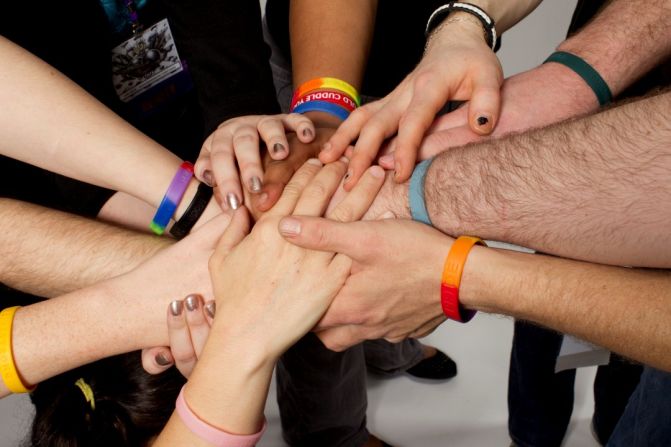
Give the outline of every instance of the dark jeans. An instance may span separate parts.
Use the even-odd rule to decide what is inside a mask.
[[[609,447],[638,447],[671,446],[671,373],[660,371],[646,366],[639,383],[628,404],[607,445]]]
[[[508,427],[511,438],[519,447],[560,447],[573,410],[575,369],[554,373],[555,362],[561,347],[562,335],[551,330],[516,320],[510,364],[508,399],[509,418]],[[593,420],[595,431],[602,442],[608,440],[623,412],[632,393],[638,384],[643,366],[630,363],[612,354],[610,365],[599,366],[594,385],[595,411]]]

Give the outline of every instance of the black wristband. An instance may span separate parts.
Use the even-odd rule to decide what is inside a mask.
[[[445,19],[454,11],[460,11],[468,13],[477,18],[482,24],[485,30],[487,43],[493,51],[499,51],[501,44],[501,40],[497,35],[494,20],[483,10],[479,7],[468,3],[452,1],[440,7],[433,12],[428,21],[425,32],[427,39],[431,32],[435,30],[438,26]]]
[[[188,234],[202,214],[209,202],[213,194],[213,189],[204,183],[200,183],[196,192],[189,206],[180,219],[171,227],[170,232],[176,239],[182,239]]]

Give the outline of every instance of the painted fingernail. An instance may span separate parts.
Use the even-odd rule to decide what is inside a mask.
[[[345,176],[344,177],[344,181],[345,183],[348,182],[352,174],[352,170],[348,170]]]
[[[380,178],[384,177],[385,174],[383,169],[379,166],[372,166],[369,170],[370,173],[373,177]]]
[[[188,311],[193,311],[199,308],[200,301],[198,296],[196,295],[189,295],[185,300],[185,304]]]
[[[255,176],[250,179],[249,183],[250,191],[254,193],[257,193],[261,191],[262,187],[262,183],[259,177]]]
[[[209,170],[207,170],[203,172],[203,179],[204,183],[211,187],[214,187],[214,182],[212,172]]]
[[[169,358],[168,359],[164,353],[160,353],[155,356],[155,360],[158,365],[161,366],[168,366],[172,364],[172,362]]]
[[[170,311],[173,316],[180,316],[183,310],[183,302],[180,300],[175,300],[170,303]]]
[[[326,151],[330,150],[332,146],[330,142],[326,142],[328,143],[323,144],[321,148],[321,151]]]
[[[214,319],[216,311],[216,302],[214,301],[209,301],[205,306],[205,311],[208,316],[213,319]]]
[[[390,165],[394,163],[394,155],[392,154],[388,154],[381,157],[380,156],[379,162],[382,164]]]
[[[489,121],[490,120],[486,117],[484,116],[480,116],[477,118],[477,122],[479,126],[483,126],[487,124]]]
[[[285,146],[280,143],[275,143],[273,146],[273,151],[275,154],[286,151]]]
[[[226,198],[228,206],[233,210],[237,210],[239,208],[240,204],[239,200],[235,193],[232,193],[232,192],[227,194]]]
[[[302,132],[303,136],[307,137],[311,137],[314,135],[312,130],[308,127],[305,127]]]
[[[301,230],[301,224],[298,220],[291,218],[283,218],[280,222],[279,226],[279,230],[281,234],[288,236],[295,236],[300,234]]]

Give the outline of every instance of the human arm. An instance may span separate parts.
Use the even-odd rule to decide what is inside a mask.
[[[0,68],[0,102],[9,106],[0,109],[0,132],[3,136],[0,148],[2,154],[60,174],[110,189],[125,192],[157,207],[181,162],[177,157],[132,127],[71,81],[48,65],[4,38],[0,38],[0,54],[6,62]],[[188,187],[183,201],[179,205],[174,217],[179,218],[186,209],[197,188],[197,182],[193,179]],[[214,213],[212,204],[205,214],[211,217]]]
[[[475,246],[467,258],[459,290],[459,300],[466,308],[507,315],[534,322],[562,332],[572,334],[636,360],[671,371],[671,329],[668,324],[671,314],[671,276],[670,272],[606,266],[533,254],[526,254]],[[319,337],[330,348],[340,350],[367,339],[385,338],[395,341],[408,337],[424,337],[445,320],[440,299],[441,273],[453,239],[425,225],[405,220],[385,220],[345,224],[305,217],[294,217],[300,233],[287,235],[287,240],[306,248],[340,252],[352,258],[352,274],[320,323]]]
[[[503,74],[499,61],[486,41],[483,27],[479,20],[469,13],[459,11],[451,13],[428,38],[424,56],[417,68],[406,77],[397,88],[384,98],[358,109],[347,119],[330,140],[320,157],[323,162],[331,161],[341,155],[352,141],[356,140],[351,166],[352,174],[346,186],[350,188],[357,180],[362,172],[375,158],[384,140],[398,133],[394,148],[395,159],[392,164],[397,181],[405,181],[412,171],[421,140],[437,114],[448,100],[471,100],[468,112],[470,127],[480,134],[490,134],[498,119],[500,87],[503,81]],[[484,10],[498,23],[497,30],[501,32],[533,10],[541,2],[524,0],[504,2],[490,1],[473,2]]]
[[[584,59],[604,78],[614,96],[618,96],[629,86],[671,55],[671,9],[667,0],[657,0],[650,2],[643,0],[615,0],[610,2],[593,20],[558,46],[557,50],[572,53]],[[594,112],[600,107],[595,96],[586,83],[574,72],[565,66],[555,63],[548,63],[521,74],[513,76],[504,82],[502,92],[502,108],[499,122],[491,136],[501,136],[509,133],[547,125],[569,118]],[[467,110],[460,109],[437,118],[423,144],[419,158],[426,158],[446,149],[482,139],[479,135],[469,130]]]
[[[671,131],[666,115],[671,105],[671,91],[606,110],[598,114],[494,141],[454,149],[438,155],[428,170],[425,185],[425,197],[430,218],[435,227],[450,235],[473,234],[486,239],[505,241],[564,257],[607,264],[665,268],[671,267],[671,240],[663,227],[671,213],[671,202],[667,179],[671,173],[669,150]],[[375,216],[388,209],[400,217],[409,217],[408,184],[396,185],[387,181],[371,211]]]

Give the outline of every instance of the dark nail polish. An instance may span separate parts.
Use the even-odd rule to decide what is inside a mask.
[[[313,135],[313,133],[311,129],[309,128],[305,128],[302,132],[304,137],[312,137]]]
[[[183,302],[179,300],[175,300],[170,303],[170,311],[173,316],[177,316],[181,315],[183,308]]]
[[[215,318],[216,308],[216,302],[213,301],[209,302],[205,305],[205,311],[207,315],[211,318]]]
[[[484,116],[481,116],[477,118],[477,121],[478,125],[482,126],[486,125],[489,121],[489,119],[488,118]]]
[[[212,187],[214,186],[214,182],[212,172],[208,170],[205,170],[203,174],[203,180],[208,186]]]
[[[172,361],[166,357],[164,353],[160,353],[156,355],[155,360],[158,365],[163,366],[168,366],[172,364]]]
[[[275,154],[285,151],[285,147],[280,143],[275,143],[273,146],[273,151]]]
[[[197,309],[198,309],[200,302],[198,295],[190,295],[184,300],[185,304],[188,311],[193,311]]]

